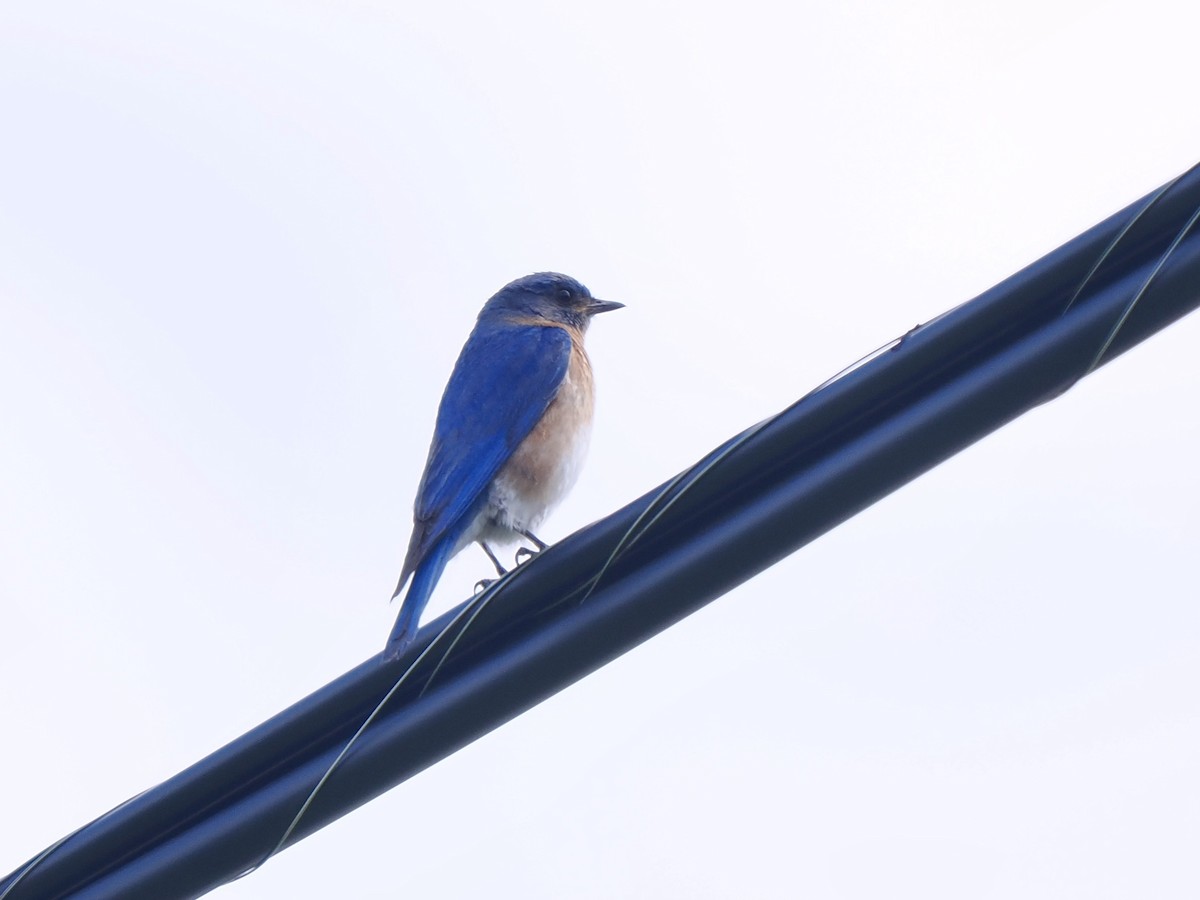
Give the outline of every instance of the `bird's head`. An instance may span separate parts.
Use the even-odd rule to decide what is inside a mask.
[[[508,284],[489,300],[480,314],[480,318],[495,316],[504,317],[519,316],[544,320],[549,323],[568,326],[584,331],[593,315],[622,308],[624,304],[594,298],[585,286],[574,279],[562,274],[546,272],[524,276]]]

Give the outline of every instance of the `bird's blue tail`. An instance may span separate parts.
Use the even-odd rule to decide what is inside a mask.
[[[388,660],[398,658],[416,636],[421,615],[450,557],[453,546],[452,542],[443,539],[421,562],[415,570],[384,652],[384,658]]]

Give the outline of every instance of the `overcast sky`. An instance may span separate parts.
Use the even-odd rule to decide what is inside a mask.
[[[579,486],[541,534],[554,541],[644,492],[890,338],[972,297],[1200,160],[1194,10],[1182,2],[828,3],[824,4],[106,2],[0,3],[0,624],[6,637],[0,660],[0,873],[79,825],[189,765],[380,650],[396,611],[389,606],[440,391],[480,304],[505,282],[534,270],[563,270],[627,309],[598,320],[588,336],[600,393],[591,455]],[[1185,320],[605,669],[283,854],[215,897],[827,898],[1196,897],[1200,818],[1200,613],[1195,582],[1200,318]],[[452,607],[490,567],[470,548],[447,571],[430,611]]]

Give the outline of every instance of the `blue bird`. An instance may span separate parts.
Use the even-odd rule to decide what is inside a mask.
[[[396,658],[414,638],[421,614],[448,561],[467,545],[478,541],[501,575],[504,571],[490,545],[526,539],[542,550],[545,546],[532,532],[577,480],[589,439],[594,401],[593,377],[583,338],[593,315],[624,307],[621,303],[596,299],[576,280],[558,273],[537,273],[510,282],[485,304],[452,372],[439,407],[433,438],[414,507],[414,528],[393,600],[412,578],[385,651],[385,658]]]

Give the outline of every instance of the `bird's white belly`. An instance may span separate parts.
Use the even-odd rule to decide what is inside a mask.
[[[545,518],[561,501],[577,481],[586,454],[590,428],[582,428],[571,438],[564,437],[553,461],[548,461],[540,470],[536,479],[529,478],[528,473],[511,464],[502,470],[491,486],[486,514],[491,523],[496,527],[511,532],[530,531],[537,528]],[[542,450],[532,455],[540,455],[546,452]]]

